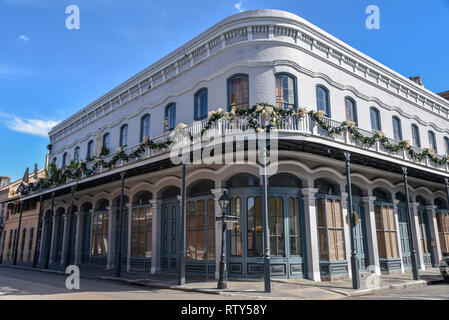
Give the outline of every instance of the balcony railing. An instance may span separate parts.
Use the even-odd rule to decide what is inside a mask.
[[[407,150],[402,150],[398,152],[393,152],[387,149],[378,141],[371,146],[365,145],[359,141],[351,137],[346,129],[340,134],[330,134],[322,128],[316,124],[308,113],[302,117],[292,116],[280,119],[276,127],[278,133],[297,135],[302,134],[309,136],[315,137],[341,144],[343,146],[350,146],[365,150],[374,152],[381,155],[423,166],[424,167],[441,171],[448,172],[448,164],[440,166],[433,162],[427,157],[421,161],[416,160],[412,158]],[[201,132],[205,128],[208,121],[206,120],[196,122],[186,127],[184,132],[189,132],[191,136],[199,138],[203,141],[212,137],[217,137],[221,136],[254,133],[254,129],[250,127],[247,116],[241,116],[231,120],[227,120],[221,119],[214,122],[205,136],[208,137],[201,137]],[[126,161],[122,160],[118,160],[112,168],[104,168],[100,165],[95,169],[95,174],[100,174],[109,170],[125,166],[161,155],[171,150],[165,150],[145,148],[145,152],[136,158]],[[334,128],[340,127],[341,123],[326,117],[321,118],[327,126]],[[152,140],[157,143],[166,141],[173,132],[168,132]],[[122,149],[126,154],[130,154],[140,147],[140,145],[135,145]],[[363,136],[370,137],[374,135],[374,132],[358,128],[357,129]],[[107,162],[114,157],[114,153],[101,158]],[[86,164],[88,168],[93,168],[96,163],[94,159]],[[389,142],[394,145],[398,144],[401,142],[388,137]],[[415,147],[411,147],[415,152],[420,153],[425,150]]]

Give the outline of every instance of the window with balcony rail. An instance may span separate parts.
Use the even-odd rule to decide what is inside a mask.
[[[66,152],[63,154],[62,165],[61,167],[63,168],[67,165],[66,161],[67,163],[67,152]]]
[[[194,120],[199,120],[207,118],[208,112],[208,90],[206,88],[199,90],[194,96]]]
[[[397,140],[402,141],[402,134],[401,121],[397,116],[393,116],[392,119],[393,125],[394,139]]]
[[[345,105],[346,121],[351,121],[356,123],[357,126],[358,124],[357,117],[357,113],[355,100],[349,97],[346,97],[345,100]]]
[[[91,140],[88,142],[87,151],[86,157],[88,158],[92,158],[93,156],[93,150],[94,142],[95,141]]]
[[[373,107],[371,107],[370,110],[371,123],[371,127],[372,131],[381,131],[381,123],[380,114],[379,110]]]
[[[79,154],[80,148],[78,147],[77,146],[74,150],[74,156],[73,158],[74,162],[78,162],[79,160]]]
[[[127,146],[128,130],[128,125],[126,124],[120,128],[120,147],[125,147]]]
[[[249,92],[248,75],[236,75],[228,79],[228,106],[229,112],[234,105],[237,108],[249,108]]]
[[[436,152],[437,152],[437,148],[436,139],[435,135],[433,131],[428,131],[429,145],[430,149],[431,148]]]
[[[330,104],[329,94],[329,90],[325,87],[321,85],[317,85],[319,86],[316,86],[316,90],[317,110],[319,111],[323,111],[326,117],[331,117]]]
[[[140,139],[141,143],[144,137],[149,137],[150,135],[150,116],[148,113],[141,118],[140,133]]]
[[[297,93],[296,84],[296,78],[290,75],[286,74],[278,74],[275,76],[276,80],[276,107],[281,108],[289,109],[293,109],[297,108],[297,98],[296,91]]]
[[[165,115],[164,130],[166,131],[170,131],[174,129],[176,125],[176,105],[175,103],[171,103],[165,107]]]
[[[449,155],[449,139],[448,137],[444,137],[444,142],[446,153],[446,155]]]
[[[103,136],[102,147],[103,150],[108,150],[109,152],[110,146],[110,135],[109,133],[105,133]]]
[[[413,145],[420,148],[421,146],[419,130],[418,126],[416,124],[412,124],[411,127],[412,133]]]

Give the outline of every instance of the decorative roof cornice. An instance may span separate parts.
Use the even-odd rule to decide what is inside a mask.
[[[281,41],[297,45],[323,57],[330,63],[338,64],[354,74],[363,76],[370,83],[379,85],[388,91],[404,98],[414,105],[418,104],[433,114],[445,119],[449,119],[449,101],[412,81],[353,48],[324,31],[298,16],[288,12],[276,10],[253,10],[236,14],[221,21],[171,53],[129,79],[56,126],[49,132],[50,140],[54,143],[127,103],[137,97],[152,91],[170,79],[193,67],[201,61],[228,47],[237,43],[257,41]]]

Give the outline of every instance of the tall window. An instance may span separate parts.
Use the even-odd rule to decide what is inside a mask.
[[[412,132],[413,145],[417,147],[421,147],[420,138],[419,129],[417,125],[416,124],[412,124],[411,128]]]
[[[444,142],[446,153],[446,155],[449,155],[449,139],[448,137],[444,137]]]
[[[449,214],[445,212],[437,212],[436,216],[437,218],[437,225],[439,236],[441,249],[442,253],[444,253],[449,254]]]
[[[345,260],[345,248],[344,231],[341,204],[340,200],[329,198],[317,198],[318,218],[318,231],[320,251],[320,261],[340,261]]]
[[[262,228],[262,203],[260,197],[249,197],[247,200],[247,208],[248,213],[247,215],[248,223],[247,221],[248,228],[247,232],[248,240],[248,256],[253,257],[259,257],[263,256]]]
[[[196,93],[194,97],[194,119],[197,120],[203,119],[207,117],[208,111],[208,90],[206,89],[202,89]]]
[[[20,253],[19,260],[22,261],[23,261],[23,257],[25,245],[26,236],[27,230],[25,229],[23,229],[22,234],[21,245],[20,249]]]
[[[375,205],[375,217],[377,237],[379,254],[379,257],[385,259],[394,258],[398,258],[397,239],[396,235],[397,235],[393,209],[391,206],[381,205]]]
[[[30,229],[28,245],[28,251],[27,260],[30,261],[31,261],[32,249],[34,234],[34,229],[32,226]]]
[[[126,124],[122,126],[120,130],[120,147],[125,147],[127,146],[128,130],[128,124],[127,126]]]
[[[275,197],[269,197],[269,215],[270,241],[270,249],[273,256],[284,256],[285,251],[284,242],[284,222],[283,215],[284,207],[283,198],[281,197],[273,198]]]
[[[110,135],[109,133],[105,133],[103,137],[103,141],[102,148],[107,150],[108,152],[110,148]]]
[[[150,135],[150,116],[148,113],[141,118],[140,137],[140,141],[142,141],[144,137],[149,137]]]
[[[291,109],[296,108],[297,99],[296,94],[296,79],[291,76],[284,74],[278,74],[275,76],[276,80],[276,107],[280,108]]]
[[[288,201],[289,201],[288,206],[289,218],[288,216],[289,225],[290,247],[290,256],[302,256],[301,236],[300,225],[300,215],[299,198],[290,197]]]
[[[324,111],[325,115],[325,116],[330,117],[330,106],[329,93],[328,89],[323,86],[319,85],[317,87],[316,85],[316,90],[317,110],[320,111]]]
[[[242,215],[241,198],[237,197],[231,199],[230,203],[231,211],[231,216],[238,216],[238,222],[234,223],[231,231],[231,256],[242,256],[242,232],[241,228],[242,224],[241,219]]]
[[[426,224],[426,219],[427,215],[425,206],[420,206],[418,210],[419,225],[420,233],[421,246],[423,251],[423,253],[430,253],[430,250],[428,240]]]
[[[435,135],[433,131],[428,131],[429,145],[429,147],[433,149],[436,153],[437,151],[437,147]]]
[[[186,228],[187,232],[187,252],[186,256],[188,260],[215,260],[215,242],[214,227],[215,223],[214,212],[215,212],[213,199],[206,200],[190,201],[187,204]]]
[[[139,258],[152,258],[152,209],[150,205],[145,205],[143,206],[136,207],[132,209],[131,244],[131,256]]]
[[[176,104],[174,103],[170,103],[172,104],[167,105],[165,109],[165,121],[164,125],[165,131],[169,131],[174,129],[176,125]]]
[[[107,247],[108,241],[108,223],[109,225],[108,216],[108,212],[101,212],[93,214],[92,219],[92,245],[91,256],[107,256],[108,246]]]
[[[60,167],[64,168],[67,164],[66,162],[67,160],[67,153],[65,153],[64,152],[62,162],[62,166]]]
[[[398,117],[394,116],[392,118],[394,135],[394,139],[397,140],[402,141],[402,134],[401,121]]]
[[[351,98],[346,96],[345,101],[346,120],[347,121],[351,121],[356,123],[357,125],[357,116],[356,105],[355,101]]]
[[[88,158],[92,158],[93,157],[93,153],[94,149],[93,150],[94,145],[94,141],[92,140],[91,139],[88,143],[87,148],[87,153],[86,157]]]
[[[74,150],[74,159],[73,157],[74,162],[78,162],[79,160],[79,156],[80,148],[78,147],[77,146]]]
[[[379,110],[373,107],[370,108],[371,125],[372,131],[381,131],[381,125],[380,114]]]
[[[228,99],[229,107],[228,105],[229,110],[234,106],[237,108],[249,108],[249,94],[248,75],[238,75],[233,77],[228,80]]]

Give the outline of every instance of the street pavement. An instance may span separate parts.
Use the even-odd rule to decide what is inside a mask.
[[[379,292],[375,294],[363,296],[355,297],[348,297],[345,299],[356,300],[449,300],[449,283],[439,283],[415,288],[411,288],[391,290],[387,292]]]
[[[65,284],[67,275],[28,270],[0,267],[0,300],[106,300],[205,300],[228,299],[239,300],[252,298],[237,295],[228,297],[211,294],[164,289],[149,288],[124,284],[103,280],[80,278],[80,290],[67,290]]]

